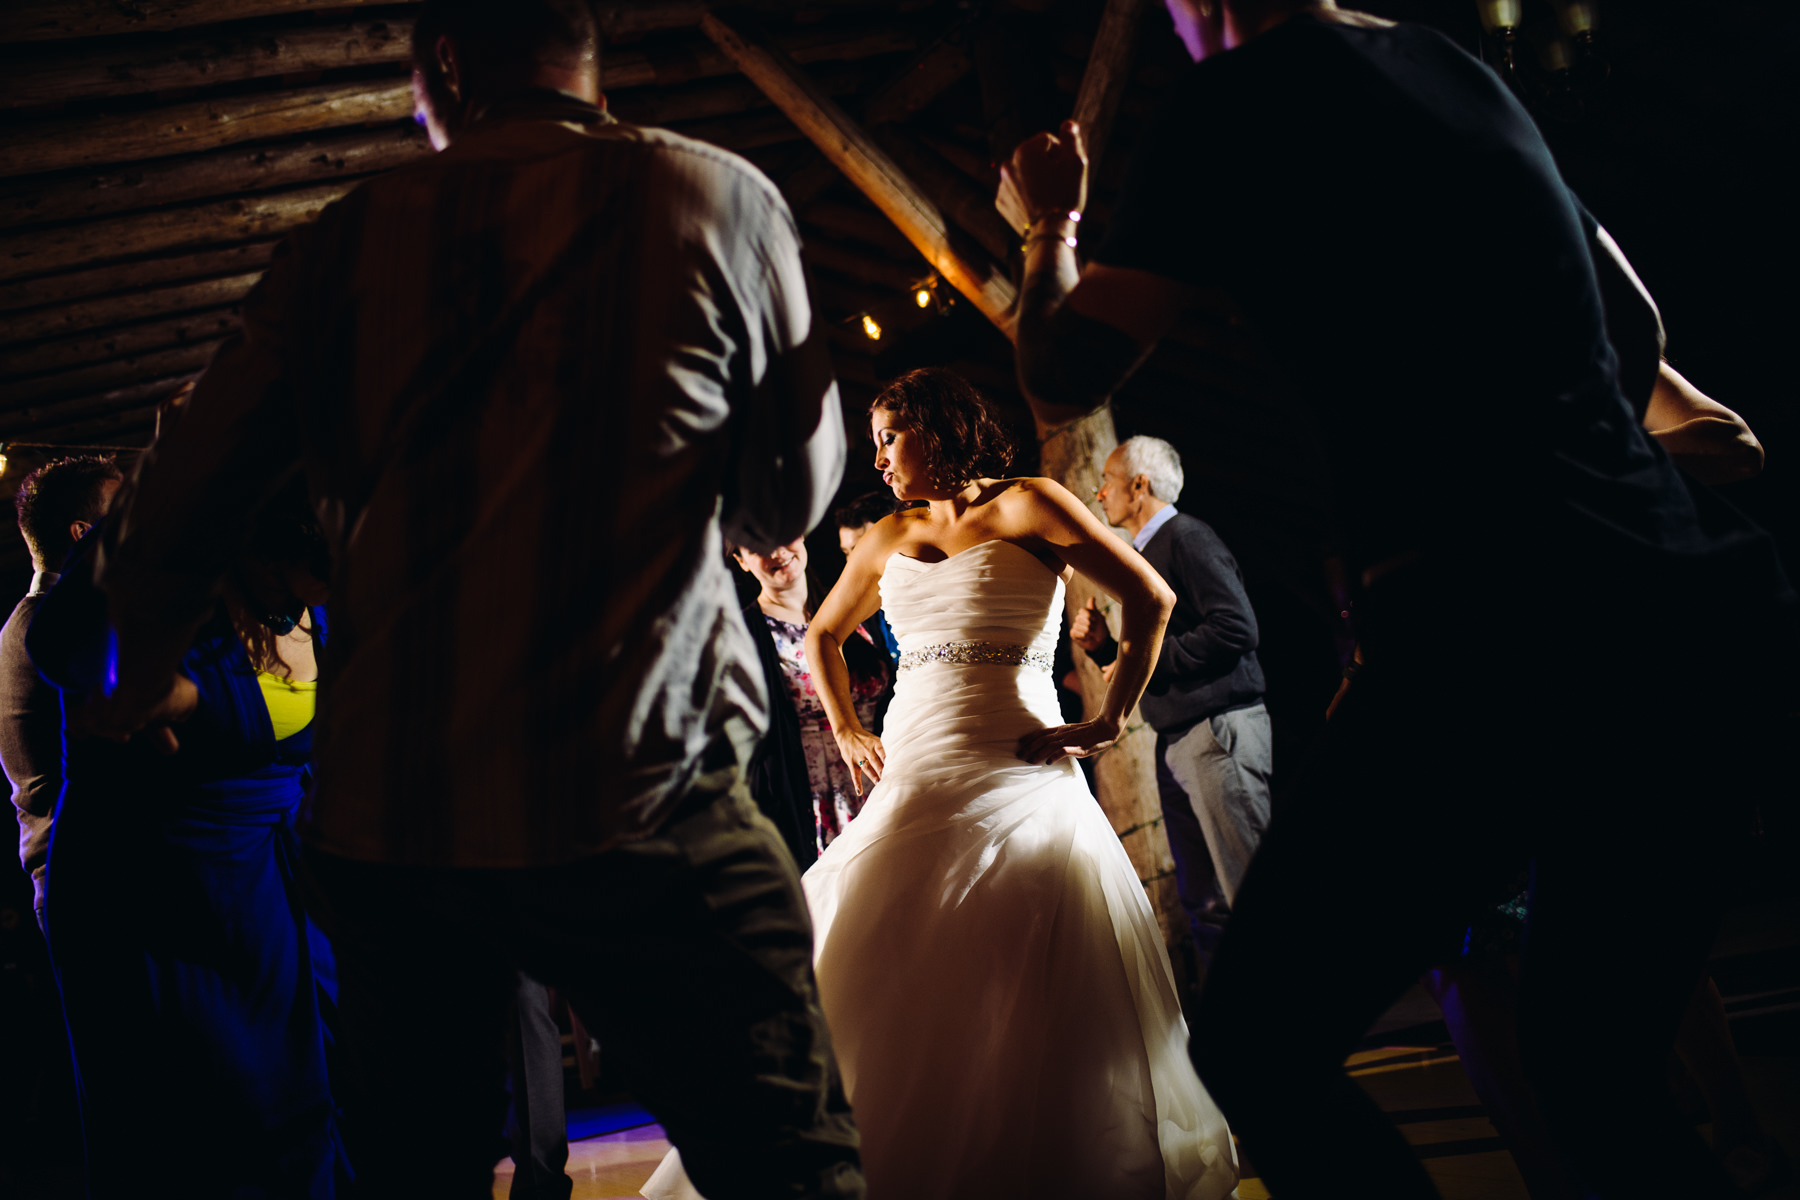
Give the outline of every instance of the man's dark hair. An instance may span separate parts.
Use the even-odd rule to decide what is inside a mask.
[[[1012,463],[1014,451],[1013,438],[1000,421],[992,403],[964,378],[944,368],[925,368],[906,373],[878,394],[870,409],[887,411],[922,442],[928,472],[935,486],[953,488],[980,476],[1003,477]]]
[[[82,456],[53,460],[28,475],[20,485],[15,500],[18,524],[34,557],[52,571],[59,570],[75,544],[68,531],[74,522],[96,523],[105,513],[103,484],[124,479],[114,458],[101,456]]]
[[[598,30],[590,0],[425,0],[414,26],[412,38],[413,61],[430,84],[438,79],[435,45],[446,34],[454,41],[469,73],[478,79],[494,81],[518,74],[523,68],[542,62],[571,67],[585,57],[598,61]]]
[[[838,528],[858,529],[877,522],[896,511],[898,505],[891,491],[883,489],[864,494],[835,510],[835,523]]]

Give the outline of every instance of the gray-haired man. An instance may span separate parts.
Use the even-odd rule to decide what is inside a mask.
[[[1272,747],[1269,717],[1263,703],[1264,677],[1256,656],[1259,629],[1234,557],[1209,525],[1174,508],[1184,481],[1179,455],[1167,441],[1143,436],[1129,439],[1109,455],[1097,495],[1109,522],[1131,534],[1135,546],[1175,590],[1177,602],[1154,674],[1140,704],[1143,717],[1157,732],[1157,772],[1164,822],[1175,860],[1179,893],[1203,956],[1208,956],[1268,822]],[[1071,638],[1104,667],[1118,650],[1092,600],[1072,622]]]

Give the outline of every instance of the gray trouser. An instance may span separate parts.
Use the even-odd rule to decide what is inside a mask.
[[[1270,819],[1271,729],[1266,707],[1260,703],[1203,720],[1176,738],[1158,735],[1157,771],[1164,822],[1175,861],[1179,895],[1204,947],[1215,939],[1206,937],[1200,925],[1217,923],[1215,895],[1228,911]]]

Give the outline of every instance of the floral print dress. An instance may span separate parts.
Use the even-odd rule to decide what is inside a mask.
[[[857,795],[849,768],[843,761],[809,669],[805,649],[806,626],[764,615],[773,636],[791,699],[797,714],[810,789],[817,847],[822,852],[856,814],[867,797],[869,781],[865,775],[863,795]],[[852,668],[850,674],[852,698],[857,715],[865,728],[874,728],[878,704],[887,682],[884,673],[860,673]],[[855,633],[874,647],[873,637],[859,625]]]

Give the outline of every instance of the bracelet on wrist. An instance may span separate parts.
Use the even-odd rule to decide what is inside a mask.
[[[1031,246],[1039,242],[1051,240],[1060,241],[1072,249],[1077,248],[1078,242],[1075,232],[1081,218],[1080,210],[1057,210],[1037,216],[1028,225],[1026,235],[1021,243],[1021,252],[1028,252]]]

